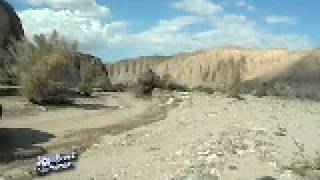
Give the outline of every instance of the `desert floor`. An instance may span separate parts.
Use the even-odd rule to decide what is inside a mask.
[[[38,144],[46,148],[49,153],[59,152],[75,146],[83,146],[88,148],[81,154],[77,167],[73,170],[55,173],[39,178],[45,180],[101,180],[118,179],[129,180],[133,179],[150,180],[182,179],[207,180],[211,179],[234,180],[278,179],[285,180],[316,179],[320,177],[319,171],[313,170],[320,166],[320,155],[315,154],[320,148],[320,102],[304,100],[269,97],[258,98],[250,95],[245,95],[243,100],[228,98],[221,94],[210,95],[202,93],[170,93],[162,95],[161,101],[156,97],[151,100],[136,99],[131,93],[108,93],[100,94],[95,98],[77,99],[79,106],[42,109],[30,107],[21,99],[14,97],[0,98],[8,112],[0,122],[0,129],[8,131],[12,140],[2,138],[8,148],[30,147]],[[0,179],[29,179],[27,171],[31,163],[29,159],[0,165]],[[304,159],[303,168],[296,168],[289,170],[293,163]],[[21,105],[29,111],[13,110],[8,110]],[[297,175],[298,172],[304,176]]]

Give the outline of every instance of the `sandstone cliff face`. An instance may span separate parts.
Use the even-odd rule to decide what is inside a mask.
[[[149,68],[153,69],[155,68],[161,63],[172,57],[166,56],[155,56],[153,57],[142,57],[133,59],[129,59],[123,60],[117,63],[111,64],[106,64],[106,68],[108,73],[108,76],[113,84],[123,83],[126,84],[133,84],[137,82],[137,79],[140,74],[147,71]]]
[[[8,47],[12,44],[12,40],[20,40],[24,37],[24,33],[21,22],[18,16],[15,12],[12,6],[8,3],[4,1],[0,1],[0,84],[13,84],[15,80],[15,69],[14,64],[15,66],[14,58],[12,58],[8,52]]]
[[[298,53],[290,53],[286,50],[282,49],[267,50],[245,49],[227,48],[225,49],[211,49],[200,51],[194,53],[175,56],[171,58],[163,60],[155,60],[151,58],[143,60],[132,60],[124,61],[114,64],[108,64],[107,69],[110,77],[113,83],[126,83],[131,82],[135,83],[138,76],[147,70],[149,65],[159,76],[169,75],[176,83],[190,87],[202,86],[214,88],[224,87],[231,77],[229,73],[238,68],[240,72],[241,85],[247,89],[252,90],[251,88],[255,86],[264,83],[268,85],[262,89],[273,91],[283,92],[283,94],[294,94],[294,96],[319,96],[317,91],[320,87],[320,51],[316,50],[312,52]]]
[[[160,75],[169,74],[178,83],[188,85],[189,87],[200,86],[209,86],[211,87],[225,82],[226,74],[234,68],[240,68],[241,76],[241,80],[249,80],[260,77],[266,79],[271,79],[279,71],[284,67],[288,65],[292,59],[286,50],[265,50],[243,49],[211,49],[183,58],[174,58],[166,62],[161,64],[156,68],[156,72]],[[229,61],[240,61],[240,67],[231,67]]]
[[[199,86],[212,86],[223,83],[225,81],[226,71],[233,67],[228,67],[228,61],[232,60],[237,61],[241,61],[241,76],[242,80],[248,80],[260,77],[267,79],[271,79],[275,75],[294,60],[293,56],[289,54],[286,50],[265,50],[243,49],[208,49],[210,50],[199,51],[194,53],[174,56],[175,57],[159,60],[150,58],[135,60],[120,61],[119,63],[106,65],[112,82],[123,83],[131,82],[136,80],[138,75],[146,71],[149,67],[156,71],[161,76],[166,75],[170,75],[177,83],[186,85],[190,87]]]

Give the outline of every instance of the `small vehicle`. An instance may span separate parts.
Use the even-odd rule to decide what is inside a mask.
[[[39,166],[37,165],[35,169],[35,171],[38,176],[42,176],[48,174],[50,171],[50,167],[48,166]]]
[[[38,156],[37,160],[36,161],[36,166],[35,170],[36,174],[40,176],[45,175],[51,172],[56,172],[58,171],[70,169],[75,167],[75,161],[79,160],[78,159],[78,156],[76,152],[72,152],[71,154],[57,154],[53,157],[42,156]]]
[[[59,163],[56,161],[51,161],[50,164],[50,170],[53,171],[61,171],[62,169],[60,165],[59,167]]]

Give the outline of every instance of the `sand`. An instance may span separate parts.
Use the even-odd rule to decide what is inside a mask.
[[[317,171],[307,171],[304,178],[285,168],[301,157],[308,160],[316,159],[316,152],[319,148],[320,124],[319,118],[320,110],[320,103],[315,101],[293,99],[289,100],[272,97],[259,98],[249,95],[244,96],[245,100],[230,99],[220,94],[209,95],[200,93],[194,93],[186,95],[175,93],[173,102],[168,101],[166,106],[170,108],[166,116],[150,124],[141,124],[137,127],[114,134],[105,134],[95,143],[82,154],[75,170],[55,173],[39,179],[49,180],[62,179],[62,180],[117,179],[161,180],[166,179],[237,179],[241,180],[256,179],[286,179],[284,180],[316,179],[320,177]],[[118,122],[129,123],[131,115],[142,113],[134,106],[129,106],[133,109],[114,111],[113,113],[91,112],[85,116],[74,112],[75,119],[82,122],[86,119],[95,119],[98,123],[91,123],[93,128],[104,124],[100,119],[105,118],[118,117]],[[128,94],[116,94],[121,99],[123,95],[130,105],[134,105],[140,106],[145,110],[153,103],[158,102],[133,101]],[[48,127],[45,121],[41,123],[39,119],[39,123],[34,123],[35,127],[58,135],[67,131]],[[11,120],[10,122],[18,127],[23,127],[30,123],[18,124],[19,120]],[[144,116],[137,115],[135,121]],[[8,125],[5,120],[0,126]],[[79,128],[80,124],[69,129]],[[150,116],[149,120],[158,116]]]

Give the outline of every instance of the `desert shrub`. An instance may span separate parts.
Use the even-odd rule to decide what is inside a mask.
[[[189,91],[189,88],[187,86],[176,83],[173,79],[169,74],[164,74],[166,75],[163,75],[160,81],[160,88],[166,90],[184,91],[183,92]]]
[[[265,82],[261,82],[263,83],[257,83],[255,90],[255,94],[254,95],[258,97],[261,97],[269,95],[267,93],[268,88],[268,84]]]
[[[102,90],[102,91],[106,92],[111,91],[112,87],[112,84],[109,78],[107,77],[104,79],[103,79],[99,85],[99,86]]]
[[[137,95],[151,95],[154,88],[160,88],[161,86],[161,81],[160,76],[159,76],[154,72],[151,69],[147,71],[146,72],[141,74],[141,75],[138,79],[137,91]]]
[[[86,61],[82,61],[81,63],[80,70],[80,78],[81,80],[78,85],[78,91],[82,94],[86,96],[90,96],[93,92],[94,91],[94,87],[93,83],[96,81],[97,77],[97,69],[96,65],[91,62]]]
[[[227,67],[226,65],[227,71],[226,69],[225,85],[225,90],[226,94],[230,97],[236,98],[239,97],[240,92],[241,76],[241,62],[243,61],[237,61],[233,59],[231,59],[227,61]]]
[[[116,84],[112,84],[110,91],[113,92],[125,92],[127,88],[127,85],[120,83]]]
[[[312,174],[313,171],[320,171],[320,155],[317,151],[316,155],[317,156],[313,158],[304,156],[297,159],[288,166],[283,167],[283,169],[286,169],[294,171],[292,172],[299,175],[303,177],[308,177],[313,178],[317,177],[318,180],[320,178],[320,174]]]
[[[87,96],[91,96],[91,95],[93,92],[93,88],[92,83],[84,81],[83,81],[79,83],[78,86],[78,92],[79,92],[84,95]]]
[[[73,66],[75,58],[76,47],[76,43],[70,43],[62,37],[61,38],[55,30],[50,37],[48,37],[42,34],[34,36],[34,45],[30,44],[28,41],[24,40],[20,42],[16,42],[14,46],[11,48],[11,52],[15,58],[18,64],[19,78],[19,83],[21,86],[21,93],[31,101],[31,102],[39,104],[63,103],[68,101],[66,93],[69,86],[75,83],[74,71]]]
[[[195,87],[191,90],[195,91],[202,92],[209,94],[213,94],[217,91],[213,88],[204,86],[198,86],[196,87]]]

